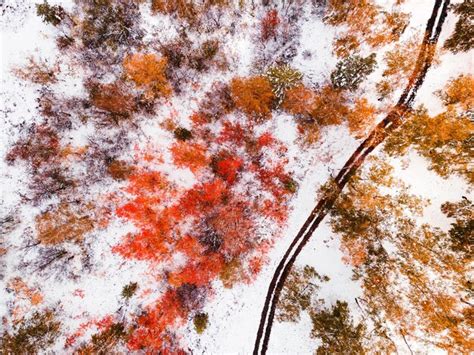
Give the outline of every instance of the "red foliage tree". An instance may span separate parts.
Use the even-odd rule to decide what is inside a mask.
[[[226,152],[223,152],[213,159],[213,169],[216,174],[229,184],[233,184],[236,180],[237,176],[243,165],[243,160],[240,158],[232,155]]]
[[[138,320],[138,326],[133,332],[129,345],[132,350],[142,348],[152,352],[174,351],[178,349],[172,331],[190,317],[190,312],[197,312],[212,290],[212,282],[219,278],[228,287],[238,282],[250,282],[260,270],[271,242],[263,238],[255,238],[258,224],[267,219],[279,225],[283,224],[287,215],[288,202],[292,191],[287,187],[291,178],[285,170],[286,160],[281,158],[285,153],[284,145],[268,133],[255,136],[253,116],[246,116],[239,124],[224,121],[219,132],[215,132],[214,120],[203,114],[195,114],[190,118],[193,122],[193,137],[191,141],[181,141],[174,144],[171,149],[173,162],[178,166],[190,168],[199,182],[189,189],[174,189],[164,175],[155,171],[135,170],[130,176],[126,192],[130,194],[130,199],[117,209],[117,215],[129,221],[138,228],[138,232],[127,235],[113,250],[127,258],[144,260],[165,265],[165,273],[159,278],[167,282],[169,288],[165,295]],[[238,176],[247,171],[255,180],[255,186],[249,187]],[[178,265],[171,262],[177,252],[185,261]],[[262,194],[256,195],[251,191],[255,188],[260,189]],[[263,150],[270,152],[269,159],[264,158]],[[207,157],[210,152],[216,152],[212,160]]]
[[[262,20],[261,25],[261,39],[264,41],[268,41],[271,37],[275,37],[277,32],[277,28],[280,22],[280,18],[279,17],[278,12],[276,9],[272,9],[267,12]]]
[[[145,348],[151,353],[156,352],[162,353],[169,351],[172,353],[179,353],[180,349],[177,347],[175,337],[167,330],[171,327],[183,324],[188,314],[183,309],[176,291],[169,289],[156,305],[151,308],[142,316],[137,319],[138,326],[133,333],[128,343],[130,350],[141,350]]]

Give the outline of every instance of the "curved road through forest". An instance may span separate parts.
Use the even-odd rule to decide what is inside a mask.
[[[297,257],[323,219],[327,215],[343,188],[361,165],[367,156],[395,129],[401,125],[406,114],[410,111],[417,92],[424,80],[427,72],[432,63],[436,47],[448,10],[450,0],[435,0],[431,16],[428,21],[414,70],[405,89],[397,103],[382,121],[372,130],[368,136],[359,146],[345,164],[331,184],[332,189],[321,198],[294,239],[276,268],[268,290],[261,316],[253,353],[254,355],[265,354],[267,350],[279,296],[289,273]]]

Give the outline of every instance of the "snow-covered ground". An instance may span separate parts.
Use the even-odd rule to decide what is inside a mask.
[[[123,307],[135,305],[124,305],[120,295],[124,284],[139,280],[143,291],[142,306],[153,302],[160,293],[149,266],[144,262],[124,260],[111,252],[111,248],[132,227],[116,220],[105,230],[95,232],[89,246],[92,257],[93,272],[86,277],[68,280],[36,279],[34,275],[24,275],[16,269],[17,253],[25,254],[20,248],[24,235],[31,234],[38,208],[22,205],[20,193],[27,191],[24,167],[7,166],[3,158],[11,145],[18,137],[20,126],[41,119],[36,107],[37,87],[20,81],[11,73],[13,67],[22,65],[30,55],[53,62],[59,57],[54,41],[54,27],[45,25],[35,14],[33,2],[8,0],[2,2],[4,14],[1,19],[1,70],[0,185],[0,218],[18,209],[22,218],[14,232],[4,236],[10,245],[18,247],[6,253],[0,286],[0,318],[5,317],[14,298],[13,294],[7,291],[9,280],[17,276],[22,277],[29,285],[43,289],[47,306],[61,305],[61,317],[71,332],[87,319],[99,319]],[[182,331],[183,342],[196,354],[248,354],[252,352],[260,315],[269,282],[279,260],[316,203],[318,189],[342,167],[359,142],[350,136],[348,129],[343,126],[324,127],[319,144],[303,149],[296,141],[296,128],[293,118],[283,113],[278,113],[264,126],[288,146],[289,166],[299,184],[298,192],[291,202],[291,212],[288,222],[268,256],[269,260],[253,284],[238,284],[231,289],[224,288],[220,282],[215,281],[215,293],[202,311],[209,314],[209,326],[201,336],[193,331],[191,322]],[[318,297],[331,304],[338,300],[346,300],[357,318],[358,310],[353,300],[362,294],[361,286],[352,279],[352,268],[343,262],[338,239],[325,222],[317,230],[297,261],[297,265],[312,265],[320,274],[329,276],[330,281],[323,284]],[[411,186],[412,190],[433,202],[425,210],[424,221],[447,230],[449,222],[438,208],[443,202],[473,195],[464,180],[455,176],[445,180],[428,170],[423,158],[411,153],[406,159],[409,163],[394,160],[395,174]],[[298,53],[291,64],[304,74],[304,82],[313,86],[321,85],[329,80],[329,74],[336,64],[331,45],[335,30],[325,25],[319,17],[306,12],[302,24]],[[237,31],[237,36],[224,45],[236,67],[232,74],[215,77],[212,73],[203,79],[199,90],[185,93],[158,112],[164,118],[172,113],[173,109],[179,107],[179,122],[184,126],[190,123],[186,120],[194,110],[199,97],[216,80],[228,81],[233,75],[249,75],[252,70],[253,40],[251,31]],[[441,89],[449,79],[461,73],[472,71],[474,58],[469,53],[455,56],[448,52],[440,54],[440,65],[432,68],[418,94],[416,104],[424,104],[433,115],[441,111],[441,103],[435,92]],[[313,354],[319,340],[310,338],[311,322],[305,313],[299,323],[275,323],[269,347],[269,354]],[[423,28],[430,13],[432,0],[408,0],[400,7],[412,16],[407,37]],[[149,139],[157,139],[165,146],[170,137],[156,122],[146,121],[141,128],[146,134],[139,143],[145,145]],[[153,31],[159,31],[170,38],[176,35],[171,24],[162,18],[143,17]],[[177,170],[171,166],[162,166],[162,170],[168,172],[183,188],[195,182],[189,172]],[[58,83],[56,89],[72,94],[81,95],[82,88],[79,74],[77,83],[64,74],[64,79]],[[88,137],[87,128],[72,135],[71,140],[77,147]],[[255,28],[257,19],[245,12],[242,21],[248,28]],[[454,27],[455,17],[450,15],[442,35],[443,41]],[[368,78],[365,89],[370,90],[374,78],[382,73],[380,68]],[[396,1],[383,0],[377,3],[390,9]],[[373,103],[381,106],[374,91],[369,97]],[[67,8],[72,5],[68,1],[51,1]],[[61,345],[59,341],[54,350],[61,353]],[[401,344],[401,353],[408,353]],[[377,56],[383,58],[383,50]],[[8,9],[11,4],[16,10]]]

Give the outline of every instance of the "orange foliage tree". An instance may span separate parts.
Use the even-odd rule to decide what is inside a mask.
[[[174,144],[170,149],[172,153],[174,164],[179,167],[183,167],[188,168],[195,173],[200,169],[207,166],[209,164],[209,160],[206,154],[206,148],[198,143],[192,143],[180,141],[180,142]]]
[[[334,52],[339,56],[346,57],[357,50],[364,41],[370,46],[376,48],[382,45],[398,40],[408,24],[409,19],[407,14],[399,12],[388,12],[384,11],[371,0],[329,0],[326,9],[325,21],[334,26],[345,25],[345,29],[339,37],[333,43]]]
[[[317,142],[319,138],[320,127],[328,125],[340,124],[347,116],[349,112],[346,101],[347,99],[343,91],[334,88],[330,85],[325,86],[316,92],[302,85],[299,85],[290,89],[286,93],[285,98],[282,104],[282,108],[289,113],[296,116],[298,124],[298,130],[302,135],[305,142],[311,144]]]
[[[361,138],[373,124],[375,119],[376,111],[375,107],[369,104],[366,98],[356,99],[354,106],[347,116],[350,131],[357,138]]]
[[[312,90],[308,88],[303,85],[299,85],[289,89],[286,93],[284,100],[282,104],[282,109],[293,115],[302,116],[310,116],[313,111],[316,97],[316,93]]]
[[[348,109],[346,103],[346,98],[343,91],[335,89],[331,86],[327,85],[322,88],[318,93],[315,99],[313,110],[311,114],[321,125],[329,125],[340,124],[348,113]]]
[[[468,111],[474,108],[474,75],[462,75],[457,78],[450,81],[441,96],[445,105],[458,105],[464,110]]]
[[[150,97],[169,97],[172,91],[165,74],[168,59],[164,58],[159,59],[155,54],[148,53],[146,54],[136,53],[124,59],[123,65],[127,78],[134,82],[137,87],[145,90],[146,95]]]
[[[234,78],[231,82],[230,86],[232,98],[238,108],[248,115],[260,119],[264,119],[269,117],[271,113],[271,107],[274,97],[271,85],[265,77],[261,76],[253,76],[255,77],[243,78]]]

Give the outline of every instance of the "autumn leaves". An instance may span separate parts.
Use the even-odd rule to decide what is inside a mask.
[[[169,97],[171,93],[171,88],[166,77],[167,58],[163,58],[159,59],[155,54],[142,54],[138,53],[130,56],[126,57],[123,64],[126,78],[130,80],[140,89],[144,90],[145,97]]]
[[[276,230],[286,221],[289,200],[298,187],[286,170],[286,147],[268,132],[257,133],[257,124],[270,118],[274,99],[271,83],[263,76],[231,79],[230,84],[218,83],[211,90],[201,102],[197,111],[190,116],[187,128],[178,125],[175,118],[164,120],[161,125],[175,139],[167,149],[173,166],[190,171],[197,181],[192,187],[184,188],[177,185],[153,163],[148,164],[147,159],[141,160],[139,166],[127,172],[124,200],[116,210],[117,216],[134,225],[136,229],[113,248],[114,252],[127,259],[146,261],[162,269],[155,276],[165,290],[163,296],[147,309],[147,313],[138,317],[136,328],[131,334],[128,345],[132,349],[146,348],[155,351],[177,349],[178,343],[174,335],[174,328],[186,322],[189,318],[202,317],[205,302],[212,294],[218,279],[226,287],[252,281],[260,270],[274,237],[257,235],[257,228],[267,224]],[[171,96],[171,88],[166,78],[166,61],[153,54],[139,54],[128,55],[123,62],[124,78],[138,90],[147,101]],[[232,120],[238,109],[243,113],[237,123]],[[153,156],[153,152],[144,152],[144,156]],[[119,165],[113,171],[122,172]]]
[[[169,97],[172,92],[171,87],[167,79],[165,74],[167,62],[167,58],[159,58],[154,54],[147,54],[138,53],[126,56],[123,62],[124,76],[126,80],[135,85],[131,87],[121,80],[108,84],[104,84],[92,82],[88,84],[90,98],[95,107],[99,109],[107,112],[115,118],[129,118],[132,113],[138,110],[139,107],[151,102],[160,97]],[[139,92],[134,93],[134,89]]]

